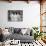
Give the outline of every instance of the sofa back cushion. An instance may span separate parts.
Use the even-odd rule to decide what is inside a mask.
[[[14,27],[9,27],[8,31],[12,34],[14,34]]]

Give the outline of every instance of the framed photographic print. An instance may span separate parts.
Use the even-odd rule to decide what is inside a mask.
[[[23,10],[8,10],[8,21],[17,21],[15,22],[23,21]]]

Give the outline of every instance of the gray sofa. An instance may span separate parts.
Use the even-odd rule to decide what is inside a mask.
[[[33,42],[34,38],[31,34],[31,36],[27,34],[25,34],[23,35],[20,30],[23,28],[21,28],[17,29],[19,28],[14,28],[12,32],[11,27],[9,31],[11,34],[8,36],[4,36],[4,40],[8,39],[13,40],[13,39],[18,40],[20,40],[21,43],[28,43]],[[32,34],[32,30],[30,33]],[[25,27],[24,29],[26,29]],[[19,30],[19,31],[18,32],[18,30]]]

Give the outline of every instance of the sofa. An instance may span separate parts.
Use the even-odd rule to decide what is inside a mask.
[[[32,30],[28,28],[16,28],[10,27],[9,29],[8,27],[8,32],[10,32],[10,35],[6,36],[4,36],[4,40],[11,39],[9,40],[14,40],[12,39],[16,40],[20,40],[21,43],[30,43],[34,41],[34,38],[32,34]]]

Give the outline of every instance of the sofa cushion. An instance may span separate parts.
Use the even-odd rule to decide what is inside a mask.
[[[14,34],[14,27],[9,27],[8,32],[11,32],[9,33]]]
[[[20,40],[20,42],[32,42],[30,41],[34,40],[34,37],[32,36],[27,35],[23,35],[15,33],[15,34],[9,36],[9,37],[11,40],[15,39],[16,40]],[[24,40],[25,41],[23,41],[23,40]]]

